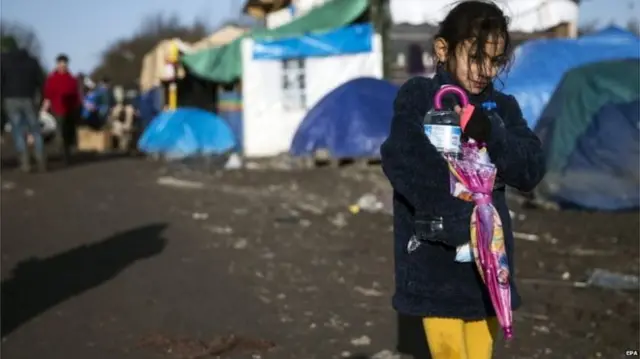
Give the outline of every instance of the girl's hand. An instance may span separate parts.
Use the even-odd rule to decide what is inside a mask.
[[[491,123],[486,113],[480,108],[476,107],[468,122],[463,130],[464,134],[473,139],[480,142],[486,142],[489,138],[490,133],[491,129]],[[454,107],[454,111],[459,115],[463,114],[462,113],[462,108],[457,105]]]

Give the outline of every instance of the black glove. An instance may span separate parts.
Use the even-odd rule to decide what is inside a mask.
[[[463,131],[464,135],[475,140],[479,142],[487,142],[489,139],[491,131],[491,123],[489,117],[483,109],[476,107],[474,110],[472,115]]]

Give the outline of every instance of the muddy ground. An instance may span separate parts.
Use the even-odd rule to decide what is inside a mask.
[[[396,342],[396,318],[389,304],[393,289],[391,217],[384,213],[351,213],[347,208],[366,193],[383,194],[388,187],[378,167],[304,170],[246,170],[201,174],[140,159],[125,158],[83,163],[42,175],[26,175],[5,166],[2,175],[2,292],[3,356],[7,358],[207,358],[209,354],[232,358],[392,358]],[[510,344],[498,343],[497,358],[622,358],[626,350],[639,350],[639,292],[575,287],[572,282],[584,282],[594,268],[637,275],[639,270],[639,243],[640,219],[637,212],[612,214],[527,209],[513,202],[515,229],[521,235],[517,242],[517,275],[525,306],[515,314],[515,338]]]

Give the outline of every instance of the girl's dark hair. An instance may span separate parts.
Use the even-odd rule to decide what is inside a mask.
[[[448,61],[455,59],[458,46],[468,40],[471,41],[470,53],[474,55],[469,57],[469,63],[476,63],[479,67],[480,71],[484,71],[486,59],[485,47],[490,37],[503,38],[505,43],[504,54],[503,58],[498,65],[502,70],[506,69],[511,61],[511,43],[508,29],[509,19],[497,5],[491,1],[475,0],[468,0],[459,3],[452,9],[441,23],[434,39],[443,38],[448,46]]]

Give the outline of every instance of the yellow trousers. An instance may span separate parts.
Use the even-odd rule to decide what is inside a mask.
[[[423,318],[423,324],[432,359],[491,359],[493,350],[493,339],[497,331],[497,321],[493,318],[485,320],[466,322],[460,319],[440,318]]]

